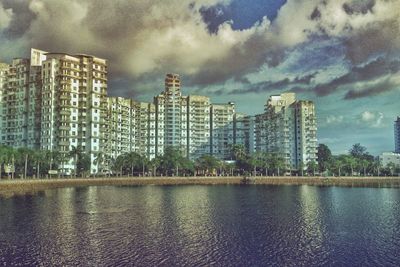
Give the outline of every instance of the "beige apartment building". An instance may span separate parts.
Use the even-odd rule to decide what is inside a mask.
[[[235,103],[212,104],[209,97],[196,95],[183,96],[181,90],[181,80],[179,74],[166,74],[164,91],[155,97],[152,103],[138,102],[132,99],[107,96],[107,61],[98,57],[81,54],[51,53],[32,48],[30,58],[14,59],[11,64],[0,64],[0,129],[1,143],[9,146],[48,150],[61,152],[64,159],[60,171],[65,174],[73,174],[75,170],[75,157],[71,157],[71,151],[77,148],[90,156],[92,174],[109,171],[111,166],[103,166],[99,169],[98,157],[106,157],[109,163],[123,153],[136,152],[150,159],[163,155],[165,148],[171,146],[178,148],[184,155],[193,160],[207,153],[224,160],[231,160],[231,145],[242,144],[248,153],[262,151],[282,154],[291,168],[316,160],[316,131],[315,108],[313,102],[296,100],[295,93],[286,93],[270,97],[267,102],[264,113],[253,116],[236,113]]]

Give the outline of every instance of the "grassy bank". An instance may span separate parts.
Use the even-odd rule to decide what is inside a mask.
[[[253,177],[246,180],[241,177],[171,177],[134,178],[125,177],[121,178],[97,178],[75,179],[57,179],[35,180],[4,180],[0,181],[0,196],[7,197],[15,195],[20,195],[33,193],[49,189],[69,187],[120,185],[209,185],[248,184],[271,185],[302,185],[325,186],[365,187],[400,187],[400,178],[374,177],[338,177],[332,178],[310,177]]]

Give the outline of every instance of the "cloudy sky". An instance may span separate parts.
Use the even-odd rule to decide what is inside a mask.
[[[0,61],[7,62],[14,57],[28,56],[30,46],[48,51],[92,54],[109,60],[109,95],[131,97],[144,101],[151,101],[152,96],[163,90],[163,75],[168,72],[181,73],[185,94],[209,95],[214,102],[236,101],[238,111],[250,114],[262,113],[265,101],[269,95],[292,90],[298,94],[298,98],[314,100],[317,108],[319,141],[328,145],[336,153],[345,153],[352,144],[359,142],[374,154],[394,149],[393,122],[400,113],[400,0],[180,0],[0,0]]]

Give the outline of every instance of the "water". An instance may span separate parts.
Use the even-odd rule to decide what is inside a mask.
[[[28,266],[32,265],[51,266],[69,265],[94,266],[183,266],[271,266],[275,265],[292,266],[312,266],[327,265],[344,266],[377,265],[400,266],[400,189],[350,188],[297,186],[144,186],[140,187],[93,187],[50,190],[35,196],[26,196],[0,200],[0,262],[7,266],[11,265]]]

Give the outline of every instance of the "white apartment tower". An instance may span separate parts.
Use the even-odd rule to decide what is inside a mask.
[[[3,114],[7,114],[6,113],[7,106],[2,103],[7,100],[3,98],[7,95],[5,95],[6,87],[7,89],[8,74],[10,66],[8,64],[4,63],[0,63],[0,139],[1,143],[5,143],[6,137],[4,134],[3,136],[4,130],[2,130],[6,128],[6,122],[3,118]]]
[[[210,136],[211,121],[210,112],[210,98],[203,96],[191,95],[187,98],[188,102],[187,106],[188,108],[187,118],[188,125],[187,129],[188,129],[187,153],[190,159],[195,159],[200,157],[206,154],[210,154]]]
[[[234,142],[234,126],[235,104],[232,102],[225,104],[212,104],[210,113],[211,117],[211,155],[221,159],[230,159],[231,155],[231,147]]]
[[[157,126],[156,124],[157,142],[156,148],[158,155],[163,155],[165,147],[174,147],[180,149],[187,156],[187,114],[188,110],[187,103],[187,96],[182,96],[181,91],[181,85],[180,76],[177,74],[167,74],[165,80],[165,90],[159,95],[154,98],[154,103],[156,107],[156,117]]]
[[[314,103],[310,101],[306,101],[296,100],[296,95],[293,93],[282,93],[284,94],[271,96],[268,100],[265,106],[265,114],[256,115],[255,120],[255,150],[264,152],[277,153],[285,158],[288,166],[293,169],[298,169],[301,165],[306,166],[308,162],[317,161],[317,147],[315,110]]]
[[[400,116],[398,116],[396,121],[394,123],[394,129],[395,145],[395,153],[400,153]]]
[[[254,143],[255,145],[255,133],[254,128],[255,130],[255,118],[254,116],[250,116],[240,113],[235,113],[234,122],[234,144],[238,145],[242,145],[245,149],[246,153],[250,154],[254,152],[255,150]]]
[[[106,60],[92,56],[84,55],[70,55],[63,53],[47,53],[46,58],[42,63],[42,79],[43,83],[41,93],[42,116],[41,117],[41,149],[58,151],[64,155],[65,159],[62,172],[69,174],[75,169],[75,160],[67,155],[73,148],[77,148],[86,153],[90,156],[91,166],[91,173],[97,173],[97,166],[94,162],[98,154],[103,146],[107,146],[109,124],[106,120],[108,105],[106,97],[107,95],[107,64]]]
[[[41,110],[40,106],[41,76],[41,70],[31,58],[25,59],[14,59],[9,67],[2,65],[2,80],[1,84],[2,106],[2,143],[9,146],[18,147],[28,147],[33,149],[39,147],[40,137],[40,122]],[[36,50],[32,50],[38,53],[42,53],[44,51]]]

